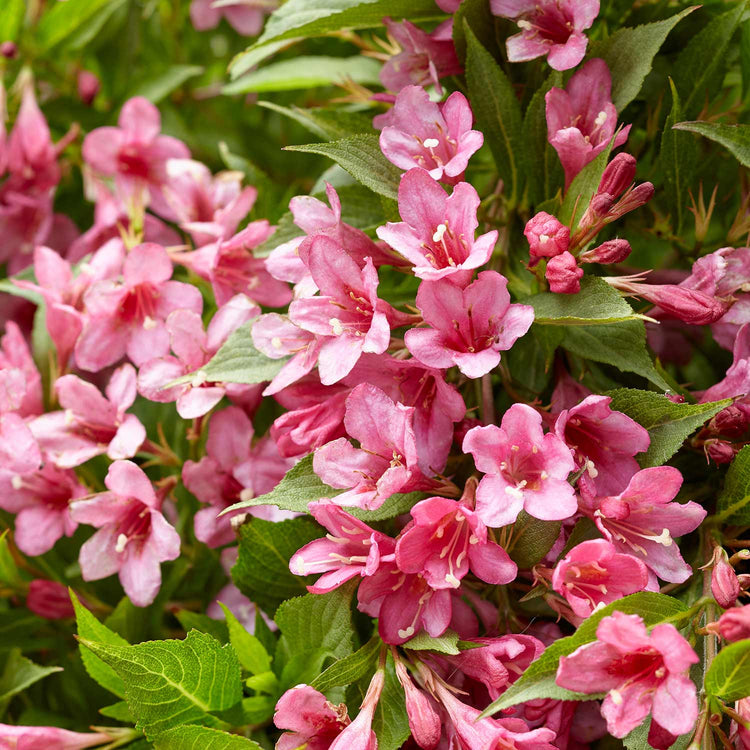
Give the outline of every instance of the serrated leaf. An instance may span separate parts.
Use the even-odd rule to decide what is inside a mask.
[[[706,673],[704,681],[704,688],[709,695],[717,697],[729,703],[742,699],[750,695],[750,640],[743,640],[724,646],[717,655]]]
[[[382,642],[377,636],[373,636],[367,643],[355,652],[335,662],[314,679],[310,686],[324,693],[334,687],[345,686],[352,684],[374,671],[374,667]]]
[[[626,414],[648,430],[651,440],[648,450],[636,457],[642,468],[659,466],[665,463],[676,453],[686,438],[716,414],[731,403],[731,399],[701,404],[678,404],[671,401],[663,394],[635,389],[623,388],[607,393],[612,399],[611,408]]]
[[[465,32],[465,25],[469,26],[476,36],[478,40],[487,50],[497,46],[495,35],[495,19],[486,0],[463,0],[453,16],[453,39],[456,55],[463,64],[466,60],[467,46]]]
[[[176,611],[175,616],[182,626],[186,633],[194,629],[212,636],[221,644],[225,644],[229,642],[229,634],[227,624],[223,621],[214,619],[204,614],[190,611],[185,609]]]
[[[485,142],[491,149],[499,175],[504,180],[510,203],[514,204],[522,196],[527,167],[526,144],[523,131],[520,105],[509,80],[493,57],[478,40],[465,20],[464,29],[467,44],[466,77],[470,98],[479,129],[484,133]]]
[[[158,750],[262,750],[260,745],[250,739],[207,727],[195,726],[178,726],[161,734],[154,739],[154,747]]]
[[[152,641],[132,646],[116,646],[80,638],[81,643],[113,668],[125,684],[125,697],[131,712],[148,739],[153,740],[163,732],[178,725],[207,720],[210,712],[226,710],[240,702],[242,695],[239,663],[231,646],[221,646],[212,636],[192,630],[183,641],[174,640]]]
[[[655,56],[671,31],[681,20],[699,6],[693,6],[669,18],[633,28],[621,28],[604,41],[593,44],[589,56],[603,58],[607,64],[612,75],[612,100],[618,112],[622,111],[639,93],[646,77],[651,70]]]
[[[254,675],[265,673],[271,670],[271,659],[259,639],[247,631],[227,606],[220,602],[225,615],[231,644],[235,651],[242,667]]]
[[[123,700],[99,709],[99,713],[109,718],[126,723],[136,723],[131,713],[126,701]]]
[[[322,108],[306,109],[295,106],[286,107],[270,101],[259,101],[258,105],[286,116],[302,125],[312,133],[326,140],[334,140],[346,137],[358,133],[372,133],[372,119],[362,114],[338,109],[328,109]],[[325,201],[325,196],[321,193],[318,197]],[[296,230],[299,234],[300,230],[297,226]]]
[[[750,126],[740,124],[734,125],[697,121],[693,122],[678,122],[673,126],[675,130],[687,131],[699,134],[723,146],[745,167],[750,167]]]
[[[561,223],[570,226],[574,231],[585,212],[601,181],[601,178],[608,163],[616,135],[614,134],[607,147],[594,159],[590,162],[578,173],[569,186],[557,216]]]
[[[142,82],[131,92],[129,96],[143,96],[155,104],[160,102],[192,78],[202,74],[204,70],[203,66],[191,65],[172,65],[165,71]]]
[[[386,159],[379,148],[379,137],[374,134],[358,134],[345,138],[325,143],[288,146],[284,150],[296,152],[313,153],[329,157],[366,187],[378,194],[394,200],[398,199],[398,187],[402,171]]]
[[[507,552],[520,569],[528,569],[543,559],[550,550],[559,536],[561,526],[560,522],[552,521],[543,521],[528,515],[525,511],[521,511],[514,525],[514,529],[512,546],[508,548]]]
[[[750,446],[746,446],[741,449],[732,462],[727,473],[724,488],[718,499],[716,520],[733,524],[743,524],[750,523]]]
[[[459,635],[450,629],[440,636],[435,638],[430,636],[423,630],[413,638],[403,644],[403,648],[420,651],[433,651],[450,655],[456,655],[460,654],[460,649],[458,645],[459,639]]]
[[[0,678],[0,706],[2,706],[14,696],[50,674],[62,671],[62,667],[46,667],[36,664],[22,655],[20,649],[13,649],[9,653],[2,676]]]
[[[563,700],[591,700],[593,696],[572,692],[558,686],[555,682],[555,678],[560,658],[571,653],[579,647],[596,639],[596,629],[600,620],[616,611],[640,615],[649,627],[665,621],[678,619],[679,615],[687,610],[686,605],[674,598],[661,594],[649,592],[642,592],[625,597],[610,604],[593,614],[582,623],[574,635],[559,639],[549,646],[539,658],[532,663],[515,683],[483,712],[482,716],[488,716],[519,703],[542,698],[551,698]]]

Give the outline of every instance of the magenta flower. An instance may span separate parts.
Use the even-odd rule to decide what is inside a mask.
[[[275,726],[286,731],[277,741],[276,750],[297,750],[302,747],[312,750],[328,750],[331,744],[350,723],[345,704],[334,705],[329,702],[324,695],[308,685],[300,684],[286,691],[277,702],[273,719]]]
[[[130,98],[123,106],[118,121],[118,127],[100,127],[88,134],[84,140],[82,151],[84,161],[102,176],[114,178],[118,193],[126,204],[145,205],[148,198],[155,211],[169,219],[175,218],[173,212],[164,198],[162,190],[167,180],[166,164],[168,160],[190,158],[189,150],[182,142],[169,136],[160,135],[161,119],[159,111],[153,104],[143,97]]]
[[[726,551],[722,548],[716,545],[712,560],[713,566],[711,570],[711,592],[718,605],[724,609],[733,608],[741,592],[740,581],[733,567],[730,563]]]
[[[395,403],[380,389],[368,384],[362,384],[353,389],[346,402],[345,428],[349,436],[359,441],[361,448],[357,450],[345,437],[335,440],[318,449],[314,456],[313,467],[316,474],[330,486],[349,490],[335,497],[336,504],[356,506],[367,509],[379,508],[392,494],[434,487],[435,483],[425,478],[418,467],[417,450],[413,424],[414,408]]]
[[[533,308],[527,305],[511,304],[505,277],[494,271],[479,272],[476,280],[463,289],[446,279],[422,282],[417,293],[416,304],[430,328],[413,328],[407,331],[404,339],[407,347],[414,357],[429,367],[444,368],[456,365],[463,374],[471,378],[478,378],[490,372],[500,363],[500,352],[510,349],[517,339],[527,332],[533,321]]]
[[[0,742],[3,748],[22,750],[81,750],[113,741],[113,737],[102,732],[90,733],[81,733],[70,731],[56,727],[40,726],[25,726],[0,724]]]
[[[396,545],[393,539],[380,532],[374,530],[330,501],[310,502],[308,507],[310,514],[329,532],[324,538],[313,540],[295,553],[290,560],[289,567],[292,573],[299,575],[323,574],[314,585],[307,587],[311,593],[320,594],[329,592],[356,576],[370,576],[376,573],[382,561],[392,561]]]
[[[571,517],[578,509],[574,489],[566,480],[575,467],[574,459],[565,443],[554,433],[543,434],[541,416],[533,407],[516,403],[505,412],[500,426],[490,425],[470,429],[463,442],[463,452],[472,454],[477,468],[485,473],[477,490],[476,513],[489,527],[499,527],[513,523],[522,509],[534,517],[544,520],[560,520]]]
[[[610,408],[611,397],[592,395],[586,397],[578,404],[560,413],[555,421],[554,432],[566,443],[573,453],[577,467],[586,469],[582,479],[593,482],[598,496],[613,495],[623,491],[631,477],[640,469],[634,456],[648,449],[651,440],[648,431],[628,416]]]
[[[545,56],[549,65],[556,70],[567,70],[579,64],[585,55],[588,40],[583,31],[590,28],[599,12],[600,6],[599,0],[490,0],[492,14],[516,20],[521,32],[509,38],[506,43],[509,62],[522,62]]]
[[[399,186],[399,209],[403,222],[387,224],[377,229],[377,235],[414,265],[414,273],[419,278],[433,280],[449,277],[454,283],[464,286],[469,283],[475,269],[488,262],[497,240],[497,231],[493,230],[475,239],[475,233],[478,226],[477,211],[481,200],[475,190],[469,183],[459,183],[449,197],[424,169],[413,168],[404,175]]]
[[[5,333],[0,340],[0,413],[12,411],[23,417],[35,416],[43,411],[41,377],[32,357],[27,343],[18,325],[9,319],[5,327]]]
[[[668,582],[681,583],[691,575],[692,570],[683,559],[673,537],[679,537],[696,529],[706,516],[706,510],[693,500],[686,503],[671,502],[678,492],[682,483],[682,476],[677,468],[666,466],[642,469],[632,477],[625,489],[619,495],[596,499],[591,506],[591,500],[585,499],[584,510],[591,515],[601,532],[620,551],[640,558],[656,575]]]
[[[439,497],[432,497],[417,503],[410,511],[413,520],[401,534],[396,549],[396,561],[399,569],[405,573],[421,574],[432,589],[458,588],[462,579],[470,570],[480,579],[492,584],[505,584],[515,580],[517,568],[500,545],[488,539],[486,526],[467,503]]]
[[[172,310],[185,309],[201,314],[203,297],[194,285],[170,280],[173,270],[172,263],[164,248],[152,243],[145,243],[130,250],[123,264],[122,281],[104,280],[92,284],[85,293],[86,322],[75,347],[75,358],[79,368],[96,371],[116,362],[125,354],[138,366],[155,357],[167,355],[169,348],[169,335],[165,325],[166,318]]]
[[[212,0],[192,0],[190,7],[190,15],[191,21],[196,30],[203,31],[215,28],[223,16],[237,33],[246,36],[255,36],[262,30],[265,15],[271,12],[277,4],[271,0],[238,0],[231,2]]]
[[[641,560],[631,555],[617,552],[614,545],[604,539],[596,539],[580,543],[571,549],[564,558],[557,563],[552,578],[552,588],[564,597],[577,617],[585,619],[599,607],[610,603],[624,596],[645,590],[649,583],[649,576],[647,567]]]
[[[136,464],[123,460],[112,463],[104,481],[108,490],[88,499],[76,500],[70,507],[74,521],[91,525],[99,529],[80,549],[79,561],[84,581],[100,580],[117,572],[126,594],[137,607],[145,607],[152,603],[161,586],[160,562],[176,559],[180,553],[180,536],[161,513],[162,497],[156,494],[150,480]]]
[[[101,394],[97,387],[73,375],[65,375],[55,382],[55,392],[63,411],[49,412],[38,417],[30,423],[31,430],[45,453],[61,468],[70,468],[81,464],[95,456],[105,454],[113,460],[133,457],[146,438],[145,428],[136,415],[126,413],[136,399],[136,371],[127,363],[114,372],[106,389],[106,397]]]
[[[57,581],[41,579],[35,579],[30,582],[26,600],[26,606],[32,613],[49,620],[56,620],[76,617],[68,588]]]
[[[421,86],[406,86],[399,92],[393,107],[379,122],[384,124],[380,137],[380,147],[387,159],[406,171],[416,166],[426,170],[432,179],[454,184],[460,181],[470,158],[483,144],[482,132],[472,130],[473,114],[466,98],[459,92],[454,92],[441,104],[431,101],[428,93]]]
[[[575,176],[591,161],[608,146],[617,126],[617,112],[611,100],[611,75],[604,60],[596,58],[590,60],[573,75],[564,90],[554,87],[545,95],[548,139],[557,152],[565,172],[565,188],[569,186]],[[620,130],[615,139],[614,147],[620,147],[627,139],[631,126],[629,125]]]
[[[557,684],[568,689],[589,694],[608,691],[601,710],[607,722],[607,729],[614,737],[621,738],[641,724],[648,714],[652,714],[652,732],[661,730],[676,736],[692,731],[698,714],[696,687],[687,675],[690,666],[698,662],[698,656],[672,624],[658,624],[649,634],[640,616],[616,612],[602,619],[597,628],[597,641],[582,646],[568,656],[561,658],[556,679]]]
[[[395,659],[395,666],[396,674],[405,694],[405,706],[407,714],[409,727],[414,741],[422,750],[432,750],[437,747],[442,735],[442,723],[438,705],[428,693],[415,686],[404,663],[401,659]]]

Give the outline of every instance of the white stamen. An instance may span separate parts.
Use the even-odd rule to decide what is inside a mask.
[[[129,541],[128,537],[122,533],[118,536],[115,549],[116,553],[122,553],[125,549]]]
[[[523,496],[522,490],[517,487],[513,487],[509,486],[505,488],[505,493],[516,499],[521,499]]]
[[[529,31],[533,29],[533,25],[528,21],[524,19],[521,19],[516,22],[519,28],[525,31]]]
[[[149,316],[145,316],[144,320],[142,325],[145,330],[151,330],[157,326],[157,321]]]
[[[474,545],[478,544],[479,543],[479,539],[473,533],[469,538],[469,544]]]
[[[615,705],[620,705],[623,703],[623,699],[620,693],[616,689],[612,689],[609,693],[610,698]]]
[[[343,333],[344,329],[342,322],[337,318],[333,318],[329,319],[329,323],[335,336],[339,336]]]
[[[439,242],[442,240],[445,233],[447,229],[447,227],[445,223],[438,225],[432,238],[434,242]]]
[[[438,139],[433,138],[429,138],[424,140],[423,145],[427,148],[432,148],[436,147],[440,144],[439,143]]]
[[[409,626],[406,630],[399,629],[397,632],[399,638],[409,638],[414,635],[415,631],[414,626]]]
[[[271,340],[271,344],[274,349],[281,349],[283,345],[282,341],[280,337],[273,337]]]
[[[595,126],[600,127],[606,122],[607,118],[607,113],[604,111],[600,111],[596,119],[595,120]]]
[[[586,463],[586,470],[589,475],[592,479],[597,477],[599,473],[595,466],[594,462],[589,459]]]
[[[11,479],[11,484],[14,490],[20,490],[24,486],[24,482],[22,477],[18,475],[14,475]]]
[[[543,234],[539,236],[540,244],[544,244],[550,241],[551,238],[547,235]]]
[[[458,588],[460,585],[460,581],[452,574],[450,573],[445,576],[445,581],[449,584],[454,588]]]
[[[206,371],[201,369],[194,373],[191,383],[192,387],[199,387],[208,381],[208,376]]]

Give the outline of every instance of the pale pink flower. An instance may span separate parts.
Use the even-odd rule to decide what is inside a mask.
[[[0,413],[12,411],[24,418],[40,414],[43,410],[41,377],[34,362],[27,342],[16,323],[10,320],[5,325],[5,333],[0,340]]]
[[[460,181],[470,158],[483,145],[483,136],[480,131],[472,130],[473,114],[466,97],[459,92],[454,92],[441,104],[431,101],[428,93],[420,86],[406,86],[399,92],[393,107],[379,122],[385,123],[380,136],[380,147],[387,159],[400,168],[408,170],[416,166],[428,171],[430,178],[452,184]]]
[[[273,719],[277,728],[289,731],[282,734],[276,745],[276,750],[297,750],[301,747],[311,750],[328,750],[331,744],[350,723],[345,704],[334,705],[329,702],[324,695],[308,685],[300,684],[286,691],[277,702]]]
[[[424,169],[413,168],[403,176],[399,186],[399,211],[404,222],[390,223],[377,229],[377,235],[412,264],[414,273],[419,278],[433,280],[449,277],[454,283],[464,286],[468,284],[475,269],[488,262],[497,240],[497,231],[493,230],[475,239],[475,233],[478,226],[477,213],[480,201],[477,191],[468,183],[458,183],[449,197]]]
[[[196,30],[203,31],[215,28],[223,16],[239,35],[253,36],[258,34],[262,29],[265,15],[272,12],[277,4],[271,0],[237,0],[233,2],[223,2],[215,0],[192,0],[190,7],[190,15],[191,21]]]
[[[574,489],[567,481],[567,477],[575,468],[575,462],[569,449],[555,433],[543,433],[541,416],[533,407],[516,403],[503,414],[501,426],[489,425],[470,429],[463,442],[463,451],[472,454],[477,468],[485,473],[477,490],[476,513],[489,527],[499,527],[513,523],[521,510],[543,520],[561,520],[571,516],[578,510]]]
[[[568,689],[585,693],[608,692],[601,708],[609,733],[620,739],[641,724],[648,714],[652,715],[652,732],[665,731],[674,736],[685,734],[693,729],[698,713],[696,688],[688,675],[690,666],[698,662],[698,656],[672,624],[658,624],[649,634],[640,616],[616,612],[600,621],[596,630],[597,641],[580,647],[570,655],[561,658],[556,679],[557,684]]]
[[[71,506],[71,514],[76,522],[92,525],[99,529],[80,549],[79,561],[84,581],[99,580],[118,572],[121,584],[135,606],[144,607],[152,603],[161,586],[160,562],[176,559],[180,553],[180,536],[161,513],[162,497],[156,494],[150,480],[135,463],[120,460],[111,464],[104,482],[108,490],[88,499],[75,501]]]
[[[548,139],[557,152],[565,172],[566,190],[575,176],[591,161],[608,146],[617,126],[617,112],[611,100],[611,75],[605,61],[599,58],[588,60],[570,79],[564,90],[554,87],[549,90],[545,96]],[[614,147],[622,146],[627,139],[631,126],[620,129],[615,139]]]
[[[98,455],[106,454],[112,459],[130,458],[136,453],[146,438],[145,428],[136,415],[126,413],[136,399],[136,371],[127,363],[114,372],[106,388],[106,396],[102,395],[97,387],[73,375],[65,375],[55,382],[55,392],[63,411],[48,412],[34,419],[30,424],[32,432],[46,454],[58,467],[67,468],[77,466]]]
[[[14,412],[0,413],[0,470],[22,475],[37,471],[42,466],[42,454],[38,443],[28,425],[20,415]]]
[[[533,321],[533,308],[527,305],[511,304],[505,277],[494,271],[479,272],[476,280],[463,289],[448,279],[422,282],[417,293],[416,304],[429,328],[412,328],[405,333],[405,345],[417,360],[430,367],[445,368],[456,365],[463,374],[471,378],[478,378],[490,372],[500,363],[500,352],[509,350],[517,339],[527,332]]]
[[[81,733],[70,731],[56,727],[42,726],[25,726],[0,724],[0,747],[9,750],[69,750],[80,750],[112,742],[112,736],[101,732],[91,733]]]
[[[29,584],[26,601],[27,608],[35,614],[49,620],[57,620],[75,617],[75,611],[72,604],[68,588],[62,584],[56,581],[41,579],[34,579]]]
[[[509,62],[523,62],[547,55],[547,62],[555,70],[567,70],[576,66],[584,58],[588,40],[583,32],[592,25],[599,12],[600,6],[599,0],[491,0],[490,6],[493,14],[515,20],[522,32],[509,38],[506,43]]]

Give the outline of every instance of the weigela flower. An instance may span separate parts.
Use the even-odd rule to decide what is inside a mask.
[[[530,267],[535,266],[541,257],[551,258],[567,251],[570,243],[570,228],[564,225],[555,217],[545,212],[539,212],[526,223],[524,234],[529,242],[530,252]]]
[[[265,15],[273,11],[277,4],[272,0],[237,0],[233,2],[217,2],[217,0],[192,0],[190,7],[190,15],[191,21],[196,30],[203,31],[215,28],[223,16],[237,33],[246,36],[255,36],[262,30]]]
[[[475,239],[475,232],[478,226],[477,212],[480,202],[477,192],[470,184],[462,182],[457,185],[449,197],[424,169],[413,168],[403,176],[399,186],[399,209],[403,222],[387,224],[377,230],[378,236],[412,263],[414,274],[419,278],[433,280],[449,277],[454,283],[464,286],[469,283],[474,270],[488,262],[497,240],[497,231],[493,230]]]
[[[604,60],[595,58],[588,61],[570,79],[564,90],[553,87],[545,94],[548,140],[557,152],[565,172],[565,184],[566,190],[575,176],[591,161],[607,147],[615,131],[617,123],[617,112],[611,100],[611,75]],[[619,131],[615,139],[614,147],[621,146],[627,139],[631,126],[629,125]]]
[[[378,746],[377,738],[372,728],[374,713],[380,698],[385,682],[385,671],[379,668],[372,677],[359,712],[354,720],[344,728],[340,735],[334,739],[330,746],[330,750],[377,750]]]
[[[103,396],[96,386],[73,375],[65,375],[55,382],[55,393],[63,410],[46,413],[34,419],[30,424],[32,432],[45,452],[58,467],[67,468],[77,466],[97,455],[106,454],[112,459],[130,458],[136,453],[146,438],[145,428],[136,415],[126,413],[136,399],[136,371],[127,363],[114,372]]]
[[[491,527],[499,527],[513,523],[522,509],[534,517],[544,520],[562,520],[576,513],[577,505],[574,489],[567,481],[567,477],[575,468],[575,461],[566,444],[554,433],[543,434],[541,415],[533,408],[524,404],[514,404],[505,412],[500,426],[490,425],[470,429],[463,442],[463,452],[472,454],[477,468],[485,473],[477,490],[475,511],[485,524]]]
[[[750,638],[750,605],[745,605],[740,607],[733,607],[729,609],[720,616],[718,623],[712,624],[712,629],[728,642],[733,642]]]
[[[569,252],[566,251],[550,259],[547,264],[545,271],[545,277],[549,285],[550,291],[554,293],[567,294],[577,294],[580,290],[580,280],[584,274],[583,269],[578,267],[576,258]]]
[[[533,308],[527,305],[511,304],[505,277],[494,271],[479,272],[476,280],[463,289],[448,279],[421,282],[415,302],[429,328],[412,328],[406,332],[404,341],[414,357],[429,367],[444,368],[456,365],[463,374],[471,378],[479,378],[494,369],[500,363],[500,352],[509,350],[517,339],[527,332],[533,321]]]
[[[495,15],[515,20],[522,32],[509,38],[506,43],[509,62],[523,62],[547,55],[547,62],[555,70],[567,70],[576,66],[584,57],[587,46],[587,38],[583,32],[592,25],[599,12],[600,0],[491,0],[490,7]]]
[[[4,414],[0,413],[0,471],[4,471],[14,474],[26,474],[37,471],[42,466],[42,454],[38,443],[24,419],[16,413],[10,412]]]
[[[81,546],[79,558],[82,578],[86,581],[99,580],[118,572],[121,584],[135,606],[144,607],[152,603],[161,586],[160,562],[176,559],[180,553],[180,535],[166,520],[161,512],[162,498],[155,492],[150,480],[136,464],[123,460],[112,463],[104,481],[108,490],[88,499],[77,500],[71,504],[71,513],[74,521],[94,526],[100,529]]]
[[[599,607],[610,603],[626,595],[645,590],[649,583],[648,569],[642,561],[631,555],[618,552],[612,543],[602,539],[596,539],[583,542],[572,548],[562,560],[557,563],[552,578],[552,588],[564,597],[577,617],[585,619]]]
[[[726,551],[717,545],[714,550],[711,572],[711,591],[717,603],[724,609],[728,609],[734,606],[741,592],[740,582],[734,569],[730,563]]]
[[[35,579],[30,582],[26,600],[26,606],[32,613],[49,620],[57,620],[75,617],[75,613],[68,589],[63,585],[53,580]]]
[[[556,679],[558,685],[577,692],[596,693],[608,691],[601,708],[607,723],[607,730],[615,737],[622,738],[640,724],[648,714],[652,713],[652,733],[655,725],[674,736],[692,731],[698,714],[696,688],[687,673],[691,665],[698,662],[698,656],[672,624],[658,624],[649,634],[640,616],[616,612],[602,619],[597,628],[597,641],[580,647],[570,655],[561,658]]]
[[[202,310],[202,295],[194,285],[170,280],[173,272],[172,263],[164,248],[152,243],[145,243],[130,250],[123,263],[122,280],[107,279],[92,284],[85,293],[86,322],[75,347],[75,361],[81,369],[96,371],[116,362],[125,354],[138,366],[155,357],[167,355],[169,348],[169,334],[165,325],[166,317],[175,309],[185,309],[200,314]]]
[[[380,139],[380,148],[387,159],[400,168],[408,170],[415,166],[427,170],[431,178],[450,184],[460,181],[470,158],[483,145],[483,136],[481,132],[472,129],[473,114],[466,98],[459,92],[454,92],[441,104],[431,101],[428,93],[421,86],[405,86],[399,93],[392,109],[385,115],[380,116],[379,124],[383,124]]]
[[[419,689],[412,680],[402,660],[396,658],[395,663],[396,674],[405,694],[405,704],[409,726],[413,739],[422,750],[433,750],[438,744],[442,735],[441,719],[437,704],[426,692]]]
[[[81,750],[111,742],[113,738],[104,732],[86,733],[81,733],[70,731],[56,727],[42,726],[28,726],[0,724],[0,743],[9,750],[50,750],[54,748],[58,750]]]
[[[621,263],[625,261],[632,251],[630,244],[627,240],[620,239],[606,241],[600,245],[579,254],[578,259],[578,263],[589,263],[612,264]]]
[[[739,329],[734,340],[733,351],[733,362],[726,372],[725,377],[705,391],[699,401],[703,403],[750,394],[750,324],[744,324]]]
[[[286,691],[276,704],[273,720],[276,727],[287,731],[281,735],[276,745],[276,750],[298,750],[301,746],[313,750],[329,750],[331,744],[350,723],[345,704],[335,706],[328,701],[324,695],[308,685],[301,684]]]
[[[22,417],[38,415],[43,411],[41,377],[32,357],[27,343],[17,324],[9,319],[5,327],[5,333],[0,340],[0,413],[13,411]]]

